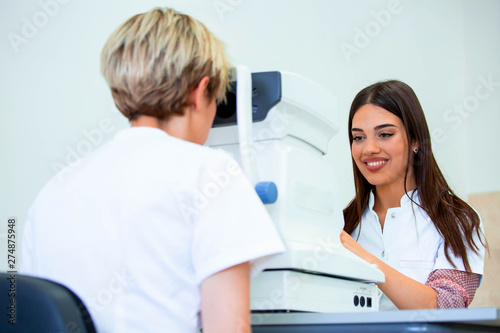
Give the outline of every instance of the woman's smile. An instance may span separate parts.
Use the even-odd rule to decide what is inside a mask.
[[[379,158],[368,158],[362,161],[366,164],[366,168],[370,171],[375,172],[380,170],[385,166],[388,161],[387,159]]]

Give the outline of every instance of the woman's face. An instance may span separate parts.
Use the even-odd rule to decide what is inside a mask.
[[[394,186],[399,192],[404,186],[404,181],[408,158],[408,150],[407,135],[403,124],[400,118],[388,111],[378,106],[371,104],[366,104],[359,108],[354,115],[352,122],[351,134],[353,139],[351,150],[353,159],[360,171],[369,183],[377,187]],[[412,174],[412,170],[409,170],[409,179]]]

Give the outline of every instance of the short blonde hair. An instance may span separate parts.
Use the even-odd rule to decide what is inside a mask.
[[[229,65],[225,54],[224,45],[200,22],[188,16],[167,8],[156,8],[148,12],[133,16],[114,31],[107,41],[101,53],[101,71],[111,89],[116,106],[130,121],[141,115],[147,115],[162,119],[167,119],[174,114],[182,115],[188,104],[189,93],[195,88],[203,77],[209,76],[207,90],[209,99],[215,97],[218,102],[224,100],[229,78]]]

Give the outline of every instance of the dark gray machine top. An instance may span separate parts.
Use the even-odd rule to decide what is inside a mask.
[[[252,324],[253,332],[259,333],[282,332],[292,333],[297,332],[317,333],[322,332],[406,332],[500,332],[500,312],[498,308],[472,308],[468,309],[407,310],[354,313],[301,313],[297,312],[285,313],[252,313]]]

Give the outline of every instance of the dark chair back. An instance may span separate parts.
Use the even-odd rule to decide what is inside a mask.
[[[17,274],[0,273],[0,332],[18,332],[29,333],[33,332],[46,333],[95,333],[96,330],[91,317],[84,304],[79,297],[68,288],[58,283],[44,279]]]

